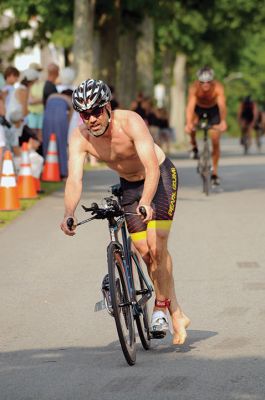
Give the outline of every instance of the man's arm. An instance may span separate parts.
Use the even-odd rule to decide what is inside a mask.
[[[218,82],[217,93],[217,100],[216,98],[218,109],[219,107],[220,119],[220,123],[215,126],[222,132],[224,132],[227,128],[226,117],[227,113],[226,106],[226,100],[223,86],[219,83]]]
[[[82,191],[82,185],[83,169],[86,153],[82,148],[82,139],[80,135],[78,127],[73,133],[70,141],[69,148],[69,174],[66,182],[65,189],[65,198],[64,196],[65,209],[64,218],[60,228],[64,231],[64,233],[71,236],[75,234],[74,230],[69,230],[67,223],[67,219],[70,217],[74,218],[75,211],[80,199]]]
[[[191,132],[194,128],[194,124],[193,119],[194,121],[194,114],[197,100],[196,95],[196,91],[194,85],[192,85],[189,90],[189,92],[186,110],[186,123],[185,130],[187,133],[191,133]]]
[[[144,187],[142,195],[138,206],[146,206],[147,216],[145,221],[152,220],[152,214],[151,203],[156,192],[160,175],[159,165],[154,146],[154,142],[152,137],[144,121],[138,114],[134,112],[130,112],[127,123],[127,127],[126,131],[133,141],[138,155],[144,167],[145,171],[145,176]]]

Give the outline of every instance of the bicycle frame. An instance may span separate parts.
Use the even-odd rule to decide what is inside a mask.
[[[148,300],[152,297],[152,293],[153,289],[147,280],[136,257],[133,254],[134,261],[139,272],[147,288],[147,290],[142,293],[137,294],[143,294],[142,298],[137,302],[133,299],[135,291],[134,283],[133,278],[133,273],[131,259],[131,250],[128,244],[128,238],[126,228],[125,216],[123,215],[116,219],[112,217],[108,219],[110,236],[111,241],[109,245],[113,243],[119,248],[122,257],[126,279],[128,287],[130,293],[131,301],[133,308],[134,316],[141,312],[139,308],[145,305]],[[119,231],[121,231],[122,243],[120,243],[119,236]]]

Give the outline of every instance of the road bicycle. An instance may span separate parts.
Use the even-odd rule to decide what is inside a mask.
[[[197,171],[200,175],[202,179],[203,187],[203,193],[208,196],[209,195],[210,185],[211,162],[211,155],[209,142],[208,137],[208,131],[211,127],[208,123],[208,117],[206,113],[204,113],[198,125],[199,129],[203,130],[203,147],[199,157],[197,168]]]
[[[243,151],[244,155],[246,155],[248,154],[251,143],[250,133],[249,131],[249,127],[247,126],[243,126],[241,132],[242,130],[241,137],[241,144],[243,147]]]
[[[103,279],[101,288],[103,296],[103,300],[96,304],[95,311],[106,308],[108,312],[115,320],[118,336],[125,359],[129,365],[134,365],[136,361],[136,340],[134,320],[135,321],[142,346],[146,350],[150,349],[151,339],[147,303],[152,297],[153,288],[143,272],[138,255],[134,249],[126,227],[125,216],[129,214],[139,215],[135,213],[124,212],[121,205],[122,191],[119,184],[111,186],[111,190],[112,196],[104,198],[104,205],[100,207],[97,203],[92,203],[89,208],[82,205],[84,212],[91,212],[92,217],[78,223],[77,226],[86,223],[95,219],[107,220],[110,237],[110,242],[107,248],[107,255],[108,273]],[[74,222],[73,218],[68,218],[67,223],[70,230],[73,226]],[[147,215],[144,207],[140,207],[140,211],[143,216]]]

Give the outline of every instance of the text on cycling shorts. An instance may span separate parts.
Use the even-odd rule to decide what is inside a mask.
[[[178,178],[177,170],[171,161],[167,157],[160,166],[160,177],[156,193],[154,197],[151,205],[154,211],[153,219],[146,225],[138,215],[126,215],[127,228],[133,241],[141,240],[146,238],[147,228],[155,228],[165,230],[170,230],[175,210],[177,198]],[[120,178],[121,186],[123,193],[122,202],[125,212],[135,212],[142,194],[144,185],[144,180],[136,181],[128,181],[124,178]]]

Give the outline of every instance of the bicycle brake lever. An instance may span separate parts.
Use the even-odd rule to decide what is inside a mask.
[[[89,208],[83,205],[82,206],[82,207],[86,213],[87,212],[95,211],[99,208],[97,203],[93,203],[92,203],[90,208],[89,206]]]

